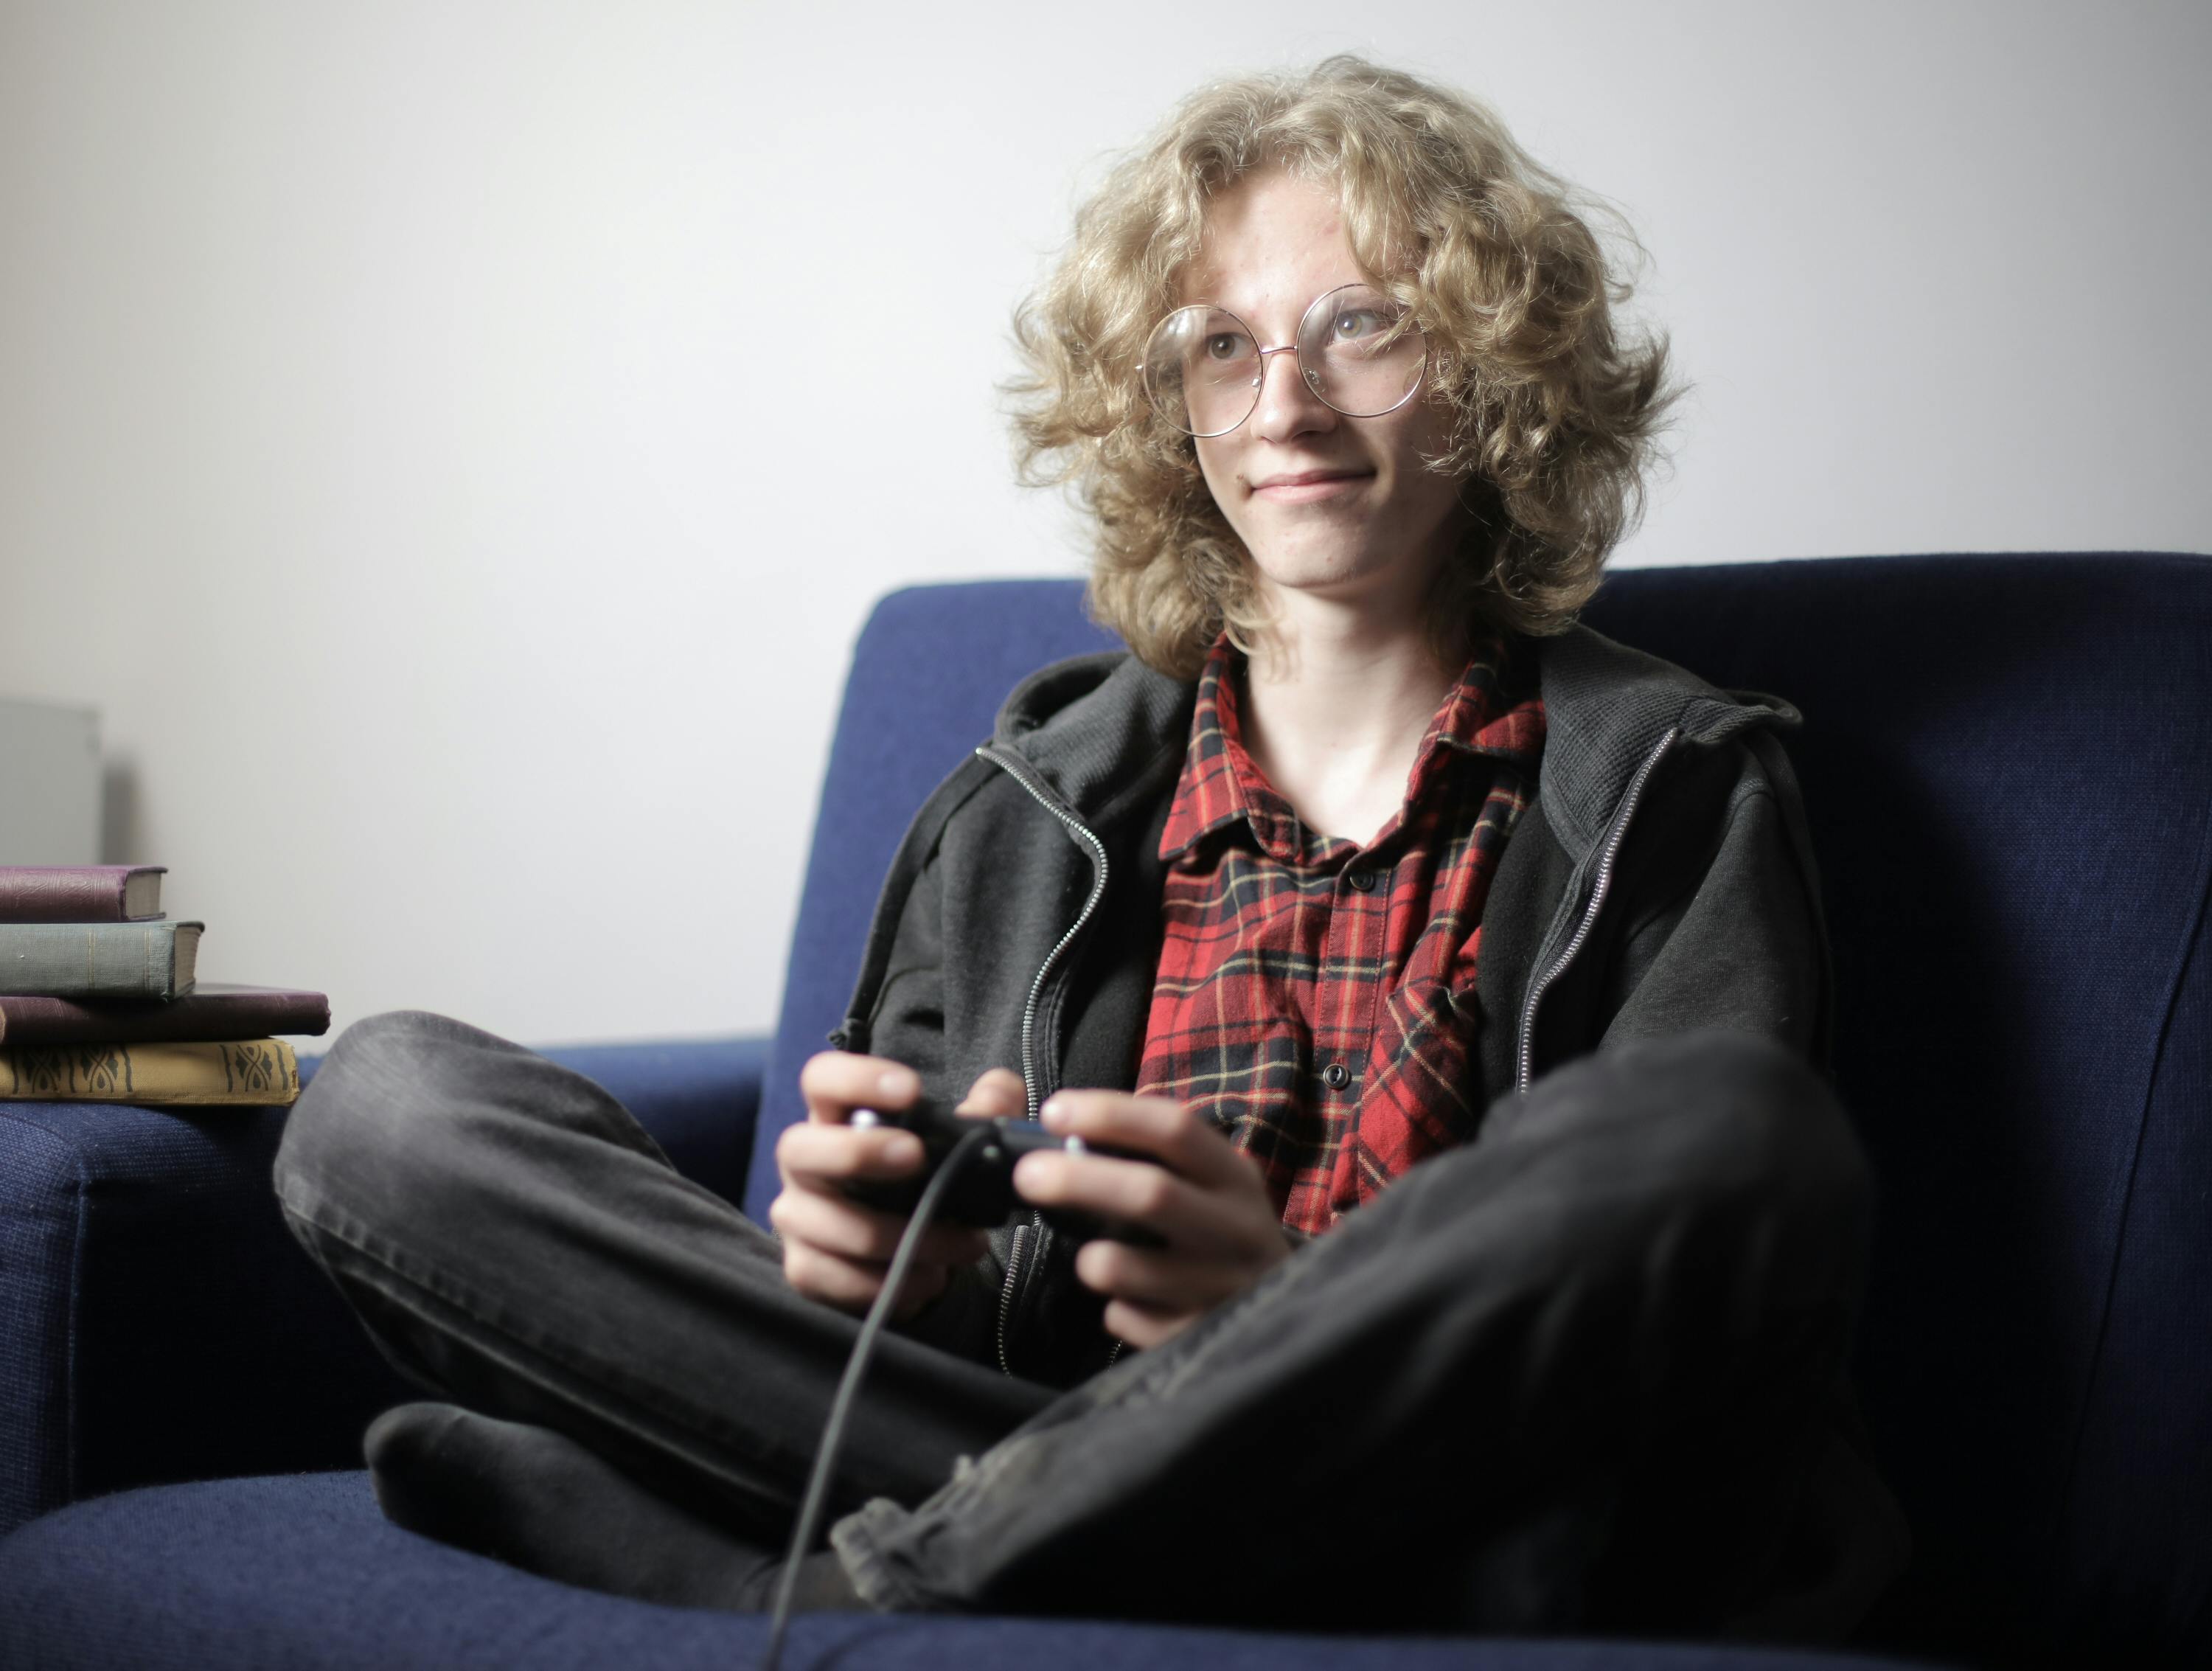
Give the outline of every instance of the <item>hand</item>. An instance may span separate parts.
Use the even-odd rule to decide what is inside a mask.
[[[842,1193],[849,1179],[909,1177],[924,1164],[923,1145],[913,1133],[888,1126],[857,1130],[848,1124],[853,1109],[866,1107],[890,1112],[908,1108],[921,1095],[921,1080],[909,1067],[883,1059],[832,1052],[815,1055],[803,1067],[799,1081],[809,1118],[786,1129],[776,1140],[776,1160],[784,1187],[769,1207],[769,1219],[783,1243],[785,1276],[794,1291],[842,1310],[863,1315],[879,1294],[908,1218],[861,1206]],[[891,1313],[897,1320],[909,1317],[945,1291],[954,1268],[980,1260],[988,1243],[983,1230],[940,1223],[926,1230]],[[980,1078],[957,1111],[982,1116],[1024,1112],[1026,1099],[1019,1076],[999,1068]]]
[[[1171,1100],[1090,1090],[1055,1093],[1039,1111],[1044,1125],[1055,1133],[1152,1157],[1149,1161],[1042,1151],[1022,1158],[1013,1173],[1017,1192],[1037,1206],[1073,1208],[1147,1228],[1165,1245],[1145,1249],[1114,1240],[1092,1240],[1079,1249],[1074,1264],[1078,1279],[1109,1300],[1103,1320],[1109,1333],[1143,1350],[1164,1342],[1289,1256],[1291,1249],[1258,1166],[1185,1106]]]

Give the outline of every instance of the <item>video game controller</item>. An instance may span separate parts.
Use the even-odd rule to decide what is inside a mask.
[[[848,1123],[859,1129],[888,1127],[911,1131],[923,1140],[925,1153],[922,1168],[905,1178],[851,1180],[842,1187],[847,1197],[880,1211],[903,1216],[911,1214],[925,1188],[957,1144],[979,1127],[989,1127],[992,1135],[967,1161],[936,1209],[936,1221],[995,1229],[1024,1210],[1039,1210],[1047,1226],[1079,1242],[1108,1237],[1138,1246],[1162,1246],[1161,1238],[1145,1228],[1066,1208],[1032,1208],[1013,1189],[1014,1164],[1025,1154],[1047,1150],[1073,1154],[1091,1153],[1151,1162],[1152,1158],[1141,1152],[1087,1144],[1080,1137],[1058,1135],[1031,1121],[1002,1116],[965,1118],[927,1100],[902,1110],[854,1109]]]

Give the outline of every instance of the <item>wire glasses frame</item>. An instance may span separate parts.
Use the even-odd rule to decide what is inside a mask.
[[[1352,417],[1377,416],[1396,410],[1413,398],[1426,373],[1428,341],[1401,304],[1370,286],[1357,283],[1328,291],[1308,305],[1293,342],[1262,349],[1252,327],[1225,308],[1201,302],[1174,310],[1158,323],[1147,341],[1140,370],[1147,396],[1162,417],[1185,434],[1205,439],[1229,434],[1257,409],[1270,356],[1291,352],[1304,386],[1333,410]]]

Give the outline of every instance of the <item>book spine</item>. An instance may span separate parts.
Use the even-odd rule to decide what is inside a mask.
[[[295,1101],[299,1090],[297,1060],[289,1046],[275,1039],[224,1042],[0,1047],[0,1099],[111,1103],[152,1106],[283,1106]]]
[[[0,922],[118,922],[125,920],[125,893],[131,868],[107,866],[0,866]]]
[[[177,975],[179,936],[188,929],[196,940],[203,924],[163,921],[149,923],[76,924],[0,924],[0,993],[168,1000],[181,994]]]
[[[289,989],[240,990],[198,982],[191,993],[167,1002],[68,999],[47,995],[0,994],[0,1043],[40,1044],[185,1041],[234,1041],[274,1035],[320,1035],[327,1032],[331,1017],[326,994]]]

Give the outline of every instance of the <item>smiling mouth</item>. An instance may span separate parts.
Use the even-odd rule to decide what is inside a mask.
[[[1298,501],[1324,498],[1350,490],[1371,477],[1371,471],[1315,471],[1274,477],[1254,484],[1251,493],[1280,501]]]

